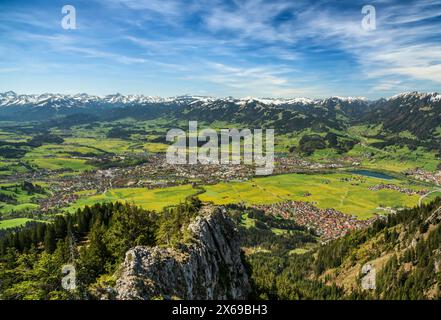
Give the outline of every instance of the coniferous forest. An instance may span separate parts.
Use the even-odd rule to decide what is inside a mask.
[[[377,221],[369,228],[351,233],[344,237],[318,246],[314,232],[297,225],[291,221],[264,215],[258,210],[236,205],[227,206],[227,212],[237,226],[244,252],[242,258],[252,283],[251,299],[281,299],[285,300],[312,299],[440,299],[439,285],[440,281],[439,264],[441,245],[441,226],[438,212],[441,198],[427,205],[405,210]],[[59,215],[50,223],[32,222],[20,229],[3,231],[0,243],[0,299],[97,299],[105,291],[113,286],[125,253],[134,246],[157,246],[172,247],[191,240],[185,228],[198,214],[202,203],[196,198],[189,198],[185,203],[165,209],[160,214],[142,209],[130,204],[115,203],[99,204],[79,210],[75,214]],[[380,266],[376,276],[376,290],[362,290],[360,269],[367,261]],[[77,290],[67,291],[61,287],[62,265],[73,263],[77,271]],[[252,227],[245,227],[242,222],[244,214],[258,222]],[[349,269],[357,273],[349,284],[343,281]],[[276,234],[270,229],[276,225],[287,233]],[[295,251],[306,246],[313,249],[300,253]]]

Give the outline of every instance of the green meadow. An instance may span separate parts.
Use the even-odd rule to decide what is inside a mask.
[[[435,200],[435,199],[439,197],[441,198],[441,191],[437,191],[439,192],[434,192],[429,195],[423,199],[422,203],[428,204],[429,203]]]
[[[155,153],[165,152],[168,146],[161,143],[146,143],[134,141],[130,141],[119,139],[109,139],[101,140],[97,138],[86,137],[88,138],[66,138],[63,144],[50,144],[35,148],[26,154],[23,160],[33,166],[44,169],[55,170],[70,170],[79,172],[96,169],[94,166],[88,163],[89,157],[99,156],[105,154],[116,154],[148,152]]]
[[[125,188],[108,190],[103,194],[94,195],[82,198],[81,198],[71,205],[67,210],[71,212],[79,208],[101,202],[124,202],[133,203],[145,209],[160,211],[166,206],[175,205],[185,201],[186,197],[190,196],[196,193],[198,190],[193,189],[191,185],[183,185],[185,186],[180,186],[158,189],[136,188]]]
[[[202,201],[211,201],[217,204],[237,203],[242,202],[248,205],[257,204],[267,204],[290,200],[311,202],[321,209],[333,208],[347,214],[355,215],[361,219],[368,219],[378,212],[378,215],[385,212],[378,207],[389,207],[394,208],[413,207],[418,203],[419,197],[415,195],[411,196],[403,194],[397,191],[388,190],[372,191],[367,188],[386,181],[380,179],[363,177],[348,173],[334,173],[330,174],[290,174],[253,179],[252,181],[221,183],[204,187],[207,191],[199,196]],[[408,188],[420,188],[399,180],[392,180],[386,182]]]
[[[13,198],[15,202],[8,203],[0,201],[0,215],[8,214],[9,213],[37,209],[39,208],[39,205],[35,203],[37,199],[46,197],[47,195],[35,193],[30,194],[23,189],[21,185],[13,184],[0,184],[0,194],[11,197]],[[43,186],[42,183],[38,185]]]
[[[411,196],[391,190],[370,191],[369,187],[382,183],[395,184],[405,188],[423,189],[423,186],[417,186],[405,181],[397,179],[387,181],[375,178],[371,178],[343,172],[344,173],[314,174],[290,174],[258,178],[242,182],[227,182],[204,186],[205,192],[199,195],[200,200],[217,204],[244,203],[248,205],[259,204],[270,204],[290,200],[310,202],[323,209],[333,208],[347,214],[354,215],[361,219],[371,218],[374,214],[382,214],[386,212],[379,207],[401,208],[406,207],[412,207],[417,204],[420,197],[416,195]],[[84,192],[84,196],[70,206],[67,211],[72,211],[78,208],[100,202],[132,202],[146,209],[159,210],[167,206],[177,204],[184,201],[186,197],[198,193],[189,185],[158,189],[132,188],[112,189],[107,191],[103,194],[91,195]]]
[[[94,169],[94,166],[87,164],[87,161],[83,159],[68,158],[60,157],[55,157],[51,158],[38,158],[30,160],[30,163],[42,169],[57,170],[69,169],[75,171],[85,171]]]
[[[435,171],[439,164],[439,160],[437,157],[436,152],[431,152],[427,151],[422,148],[412,151],[407,147],[401,147],[393,146],[382,149],[377,149],[367,145],[357,144],[352,150],[348,152],[348,156],[361,156],[365,154],[371,154],[370,159],[363,159],[361,163],[363,167],[373,169],[380,168],[384,170],[396,172],[402,172],[410,169],[421,168],[428,171]]]
[[[206,192],[200,195],[201,200],[221,204],[235,203],[256,204],[266,204],[290,200],[311,202],[323,209],[332,208],[366,219],[377,213],[385,213],[380,207],[400,208],[415,206],[418,202],[420,196],[409,196],[392,190],[370,191],[368,187],[381,183],[392,183],[408,188],[423,188],[423,186],[398,178],[391,181],[386,181],[337,171],[331,174],[290,174],[260,178],[242,182],[226,182],[205,186]],[[65,142],[58,144],[45,144],[35,148],[25,147],[26,152],[21,159],[8,159],[0,157],[0,177],[6,177],[14,173],[26,171],[37,168],[57,170],[60,177],[75,174],[79,172],[96,169],[97,162],[89,161],[105,155],[120,155],[129,157],[136,152],[164,153],[168,147],[160,138],[164,136],[168,128],[179,127],[186,129],[188,122],[162,119],[143,121],[124,119],[112,123],[102,122],[91,125],[75,126],[69,129],[52,129],[51,133],[63,138]],[[400,173],[408,169],[421,168],[430,171],[435,171],[440,161],[435,153],[421,148],[413,151],[406,147],[391,146],[380,149],[374,147],[382,130],[382,126],[352,126],[345,132],[331,131],[359,142],[348,152],[340,154],[334,149],[328,148],[317,150],[308,156],[299,154],[307,160],[314,162],[334,162],[348,156],[350,161],[360,161],[362,168]],[[160,210],[164,207],[184,201],[187,196],[198,193],[190,185],[152,190],[139,188],[112,189],[102,194],[86,191],[78,201],[71,205],[68,210],[99,202],[114,201],[132,202],[147,209]],[[324,137],[325,133],[308,129],[275,136],[275,153],[298,152],[299,142],[303,135],[317,134]],[[0,202],[0,214],[34,209],[38,208],[35,199],[44,195],[27,195],[20,190],[14,192],[10,190],[3,190],[16,198],[16,203]],[[33,137],[20,133],[16,133],[3,129],[0,133],[0,141],[27,141]],[[200,122],[199,129],[211,126],[216,129],[240,126],[218,121],[210,124]],[[128,133],[109,137],[109,133],[116,128],[127,128]],[[399,135],[409,139],[415,139],[410,132],[404,132]],[[441,193],[434,193],[424,199],[425,203],[433,199]]]
[[[15,218],[17,219],[0,220],[0,230],[3,229],[19,227],[27,223],[28,222],[33,221],[32,219],[24,218]]]
[[[328,131],[359,142],[350,150],[343,154],[338,153],[336,149],[328,148],[315,150],[312,154],[308,156],[300,154],[299,155],[314,162],[327,163],[341,159],[344,155],[356,158],[364,168],[374,169],[380,169],[399,173],[410,169],[421,168],[428,171],[435,171],[440,162],[437,152],[428,150],[421,147],[416,150],[411,150],[407,147],[395,146],[389,146],[382,149],[374,147],[374,143],[383,142],[383,140],[374,137],[382,133],[382,126],[355,126],[351,127],[346,131],[330,130]],[[288,153],[291,147],[294,153],[298,152],[297,148],[302,137],[306,135],[318,135],[323,137],[327,134],[323,132],[316,132],[308,128],[308,129],[297,132],[275,136],[275,153]],[[403,138],[416,139],[410,132],[403,132],[397,135]]]

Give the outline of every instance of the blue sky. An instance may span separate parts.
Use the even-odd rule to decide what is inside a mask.
[[[385,97],[404,91],[441,91],[441,0],[404,1],[400,0],[357,1],[247,0],[92,0],[46,1],[0,0],[0,92],[11,90],[21,93],[85,93],[102,95],[113,93],[171,96],[185,94],[222,96],[292,97],[365,96],[371,98]],[[62,15],[61,8],[68,3],[76,8],[77,30],[64,30],[61,26]],[[363,16],[361,10],[364,5],[374,5],[377,17],[377,30],[365,31],[361,25]]]

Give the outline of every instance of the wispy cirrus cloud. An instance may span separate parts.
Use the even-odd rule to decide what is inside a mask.
[[[0,83],[8,84],[5,75],[16,68],[34,70],[31,66],[65,65],[75,77],[82,80],[81,87],[86,84],[93,86],[100,82],[108,90],[173,95],[179,92],[205,92],[212,94],[287,96],[362,95],[367,92],[373,97],[391,94],[405,90],[436,90],[441,82],[441,2],[433,0],[404,1],[394,0],[375,0],[370,3],[377,8],[377,30],[368,32],[361,27],[361,9],[365,1],[344,2],[335,0],[272,0],[188,0],[74,0],[70,3],[77,8],[78,30],[70,31],[62,30],[60,25],[62,1],[54,0],[44,6],[9,2],[0,6],[0,55],[3,70]],[[35,72],[28,78],[41,82]],[[48,88],[50,92],[50,80],[46,79]],[[76,69],[70,66],[83,66]]]

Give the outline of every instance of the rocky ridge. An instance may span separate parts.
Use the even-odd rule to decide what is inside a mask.
[[[205,300],[210,299],[246,299],[251,291],[249,280],[241,258],[239,235],[235,225],[222,208],[205,208],[197,218],[187,228],[193,239],[190,244],[182,244],[179,248],[151,247],[138,246],[128,251],[122,265],[115,289],[117,293],[115,298],[124,300],[177,299]]]

